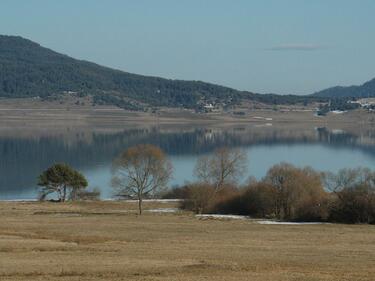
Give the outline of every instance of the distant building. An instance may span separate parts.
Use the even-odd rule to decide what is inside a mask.
[[[73,94],[71,95],[76,94],[78,93],[75,91],[63,91],[63,94]]]

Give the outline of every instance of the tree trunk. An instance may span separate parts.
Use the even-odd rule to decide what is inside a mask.
[[[65,202],[66,198],[66,186],[64,186],[63,189],[63,195],[62,202]]]
[[[58,197],[59,202],[62,202],[63,200],[63,188],[61,187],[59,187],[58,191],[59,199]]]
[[[142,199],[140,196],[138,199],[139,214],[140,215],[142,215]]]

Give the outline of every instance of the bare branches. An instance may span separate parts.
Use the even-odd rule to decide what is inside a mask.
[[[275,191],[275,215],[280,219],[291,219],[295,218],[297,213],[301,214],[304,213],[306,217],[310,216],[316,212],[319,204],[325,196],[325,193],[322,184],[320,174],[308,167],[302,169],[286,163],[281,163],[271,167],[263,181],[273,187]]]
[[[357,168],[355,169],[342,169],[335,174],[329,173],[324,174],[325,183],[327,188],[335,194],[337,199],[335,203],[332,207],[332,219],[336,221],[356,223],[361,222],[371,223],[375,221],[375,173],[367,168]]]
[[[114,160],[112,171],[113,175],[112,180],[112,184],[118,196],[135,199],[139,200],[139,213],[142,214],[142,202],[143,198],[151,196],[162,189],[165,188],[171,176],[172,170],[172,165],[162,150],[155,146],[142,144],[130,148],[123,152],[118,158]]]
[[[200,180],[198,181],[215,186],[216,192],[223,188],[224,185],[229,184],[235,184],[238,180],[238,178],[242,176],[246,170],[247,162],[246,154],[243,151],[235,149],[230,150],[230,149],[224,147],[216,150],[212,156],[204,156],[198,159],[194,172],[195,176]]]

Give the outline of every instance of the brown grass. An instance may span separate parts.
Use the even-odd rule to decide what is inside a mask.
[[[1,202],[0,210],[0,280],[164,280],[296,280],[345,280],[349,281],[364,280],[375,280],[375,227],[364,225],[313,225],[297,226],[275,225],[260,225],[253,221],[215,220],[199,220],[189,213],[162,214],[146,213],[141,217],[136,214],[136,204],[115,202],[100,202],[72,204],[36,203],[9,203]],[[146,208],[174,207],[172,203],[147,203]]]

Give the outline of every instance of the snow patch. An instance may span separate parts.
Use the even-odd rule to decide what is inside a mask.
[[[268,121],[272,121],[273,119],[274,118],[267,117],[257,116],[252,117],[255,119],[259,119]]]
[[[332,132],[331,133],[336,135],[339,134],[345,134],[346,132],[344,130],[340,129],[334,129],[330,131]]]
[[[23,203],[30,202],[36,202],[40,200],[36,199],[0,199],[0,202],[19,202]]]
[[[253,125],[256,127],[264,127],[273,126],[273,124],[271,123],[264,123],[266,124]]]
[[[230,219],[245,220],[250,218],[248,216],[234,215],[230,215],[212,214],[200,214],[195,216],[199,218],[204,218],[221,219]]]
[[[156,209],[152,209],[146,210],[147,212],[158,213],[174,213],[179,211],[179,209],[177,208],[158,208]]]
[[[164,203],[168,203],[179,202],[183,201],[183,199],[144,199],[141,201],[145,202],[149,202]],[[109,198],[107,199],[103,199],[103,201],[118,201],[134,203],[138,202],[138,200],[136,199],[129,199]]]
[[[325,224],[321,222],[286,222],[274,221],[264,220],[260,220],[256,223],[267,225],[312,225]]]

